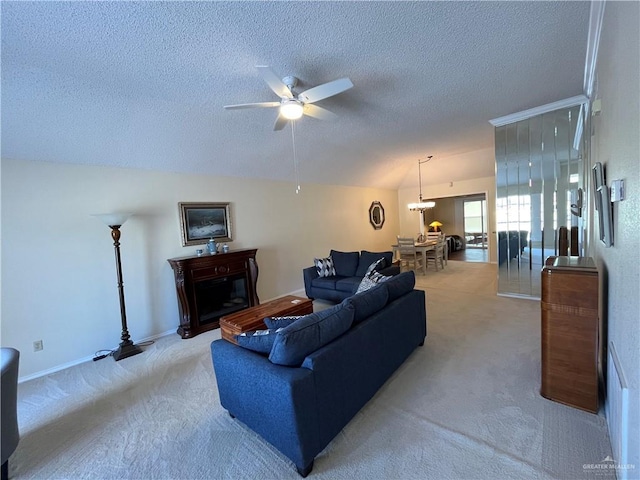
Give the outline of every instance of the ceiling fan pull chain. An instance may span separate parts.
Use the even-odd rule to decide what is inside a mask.
[[[291,120],[290,123],[291,123],[292,139],[293,152],[294,174],[296,186],[295,193],[299,195],[301,188],[299,178],[299,173],[297,155],[295,143],[295,120]]]

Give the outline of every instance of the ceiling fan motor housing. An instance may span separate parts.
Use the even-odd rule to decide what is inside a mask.
[[[287,76],[283,77],[282,82],[290,89],[288,90],[293,90],[294,87],[297,86],[299,80],[294,76]]]

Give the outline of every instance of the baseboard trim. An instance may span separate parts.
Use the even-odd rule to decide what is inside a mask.
[[[19,384],[31,380],[49,375],[83,363],[94,360],[94,355],[90,355],[73,361],[58,365],[54,367],[31,374],[23,377],[19,377],[18,382]],[[154,340],[168,335],[177,333],[175,328],[174,328],[170,330],[138,340],[134,340],[134,344],[138,344]],[[117,345],[110,350],[118,349],[118,345]]]
[[[21,383],[52,374],[83,363],[93,360],[94,355],[90,355],[76,360],[55,366],[51,368],[34,373],[23,377],[19,377],[18,383]],[[155,340],[168,335],[176,333],[176,328],[171,328],[173,329],[141,339],[135,339],[133,343],[138,344]],[[289,295],[297,296],[306,298],[305,290],[303,288],[266,300],[269,301]],[[117,345],[110,350],[118,349],[118,345]]]

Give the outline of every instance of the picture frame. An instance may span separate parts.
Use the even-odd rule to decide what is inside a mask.
[[[230,213],[230,203],[186,202],[178,203],[179,211],[182,241],[183,246],[206,244],[211,237],[217,242],[227,242],[232,241],[232,237]]]

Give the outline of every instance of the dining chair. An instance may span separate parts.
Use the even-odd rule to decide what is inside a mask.
[[[416,252],[415,245],[415,241],[413,238],[397,237],[398,252],[401,271],[404,264],[407,269],[417,271],[422,267],[422,256]]]
[[[437,239],[437,243],[434,249],[426,252],[426,256],[427,266],[432,262],[435,267],[437,273],[438,270],[438,263],[443,270],[444,268],[444,255],[445,239],[444,235],[439,235]]]
[[[446,266],[448,263],[448,251],[447,240],[445,234],[441,231],[435,232],[426,232],[426,240],[436,240],[434,241],[442,240],[444,244],[443,253],[443,261]]]
[[[426,239],[429,240],[437,240],[442,236],[442,232],[438,232],[426,232]]]

